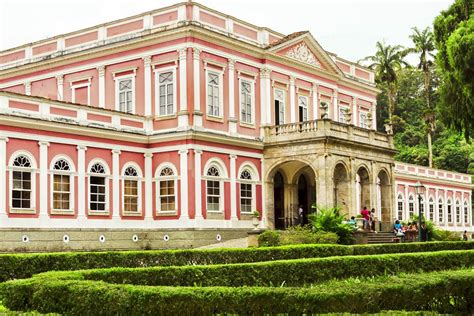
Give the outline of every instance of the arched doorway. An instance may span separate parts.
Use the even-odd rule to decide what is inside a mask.
[[[350,199],[349,190],[349,178],[347,170],[344,164],[340,163],[335,166],[333,177],[334,187],[334,198],[333,205],[340,208],[342,214],[346,214],[350,215],[350,210],[349,208],[350,204],[349,197]]]
[[[371,203],[370,198],[370,186],[369,173],[365,167],[360,167],[357,172],[356,177],[356,190],[357,202],[356,206],[358,211],[365,207],[370,208]]]
[[[276,172],[273,180],[274,196],[274,213],[275,229],[285,229],[285,219],[284,196],[284,180],[282,175],[280,172]]]
[[[393,197],[392,192],[392,188],[389,176],[385,170],[381,170],[378,175],[377,180],[377,189],[379,197],[378,205],[379,209],[376,211],[380,214],[379,217],[383,226],[387,225],[391,227],[391,221],[393,220],[391,212],[392,206]]]

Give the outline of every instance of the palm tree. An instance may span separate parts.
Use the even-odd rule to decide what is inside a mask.
[[[361,61],[368,61],[372,63],[368,67],[375,71],[376,78],[376,82],[381,85],[386,91],[388,99],[388,123],[391,129],[392,123],[392,116],[395,108],[397,89],[397,71],[407,64],[403,59],[408,52],[400,45],[388,45],[383,42],[378,41],[376,44],[376,51],[375,55],[366,57]]]
[[[431,52],[435,50],[434,41],[434,37],[432,32],[429,27],[428,27],[421,31],[417,27],[413,28],[412,27],[413,33],[410,37],[414,44],[414,48],[409,49],[410,52],[419,54],[419,60],[418,68],[422,70],[424,75],[424,90],[426,106],[424,118],[427,125],[427,133],[429,157],[429,167],[433,167],[432,137],[435,130],[435,114],[430,102],[431,67],[433,66],[433,61],[429,58],[434,58],[434,56]]]

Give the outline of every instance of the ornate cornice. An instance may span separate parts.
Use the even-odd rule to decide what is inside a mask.
[[[312,65],[316,67],[321,68],[321,65],[315,56],[304,42],[293,47],[287,51],[286,56],[308,64]]]

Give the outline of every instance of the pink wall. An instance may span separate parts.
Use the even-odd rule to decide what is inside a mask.
[[[70,37],[65,39],[65,47],[67,48],[73,46],[90,42],[94,41],[98,39],[98,31],[93,31],[87,33],[75,36]]]
[[[47,79],[42,80],[38,81],[35,81],[31,83],[31,94],[37,96],[39,96],[55,100],[57,99],[57,88],[56,79],[54,78],[49,78]]]
[[[18,60],[24,59],[25,57],[25,50],[19,50],[21,51],[17,51],[10,53],[5,54],[0,56],[0,64],[2,64],[12,62]]]

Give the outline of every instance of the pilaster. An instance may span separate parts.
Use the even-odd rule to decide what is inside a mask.
[[[230,163],[230,185],[231,211],[231,220],[233,221],[237,221],[238,220],[237,215],[237,200],[236,183],[237,185],[236,178],[236,160],[237,156],[235,155],[229,155]]]
[[[194,158],[195,192],[195,219],[197,220],[201,220],[203,219],[202,210],[202,198],[201,175],[201,168],[202,170],[201,161],[202,151],[200,150],[194,150]]]
[[[85,162],[85,153],[88,147],[84,146],[77,146],[77,152],[78,169],[77,167],[78,173],[78,218],[80,219],[85,218],[86,214],[85,215],[86,207],[86,189],[85,176],[86,172],[85,167],[86,169]]]
[[[352,102],[352,123],[354,126],[358,126],[357,122],[358,116],[357,102],[357,98],[355,97],[353,97]]]
[[[184,129],[188,126],[188,122],[187,99],[187,48],[183,48],[178,51],[179,55],[179,74],[180,90],[179,88],[180,103],[178,115],[178,125],[180,129]]]
[[[99,107],[101,108],[105,108],[105,66],[103,65],[101,65],[97,67],[98,74],[99,92]]]
[[[152,185],[153,174],[152,167],[152,162],[153,154],[149,153],[145,153],[144,155],[145,181],[145,219],[148,220],[152,220],[153,218],[153,209],[152,196],[153,198]]]
[[[8,138],[4,136],[0,136],[0,182],[1,180],[0,187],[0,220],[7,217],[6,212],[7,205],[6,196],[6,182],[8,181],[6,175],[6,168],[7,164],[6,157],[6,150]]]
[[[24,84],[25,88],[25,94],[27,95],[31,95],[31,82],[27,81],[29,82],[25,82]]]
[[[39,169],[40,177],[39,181],[40,195],[40,203],[39,218],[43,218],[48,216],[48,152],[49,142],[41,141],[38,142],[40,149]]]
[[[202,127],[202,114],[201,110],[200,81],[200,55],[201,51],[197,48],[193,48],[193,75],[194,103],[193,124],[197,127]]]
[[[296,111],[297,111],[295,102],[296,100],[295,81],[295,77],[291,76],[290,79],[289,83],[290,103],[290,121],[291,123],[295,123],[296,121]]]
[[[143,58],[144,66],[144,107],[145,105],[144,114],[146,116],[151,116],[152,114],[152,94],[151,96],[152,81],[151,60],[152,60],[151,56],[147,56]]]
[[[119,209],[120,211],[120,158],[121,150],[112,150],[112,180],[113,196],[113,200],[112,198],[113,203],[111,211],[113,218],[118,218],[120,215]]]
[[[229,81],[228,79],[229,87],[229,131],[232,135],[237,133],[237,120],[235,114],[235,60],[229,58],[228,63],[228,73]]]
[[[262,68],[260,71],[260,87],[261,91],[260,95],[261,119],[261,125],[264,126],[270,124],[271,120],[271,85],[270,78],[271,70],[267,68]]]
[[[56,75],[57,89],[57,100],[62,101],[63,101],[63,97],[64,89],[63,85],[64,79],[63,75],[58,75],[57,77]]]
[[[336,121],[339,119],[337,118],[338,112],[338,94],[337,90],[334,90],[333,95],[333,103],[332,108],[330,107],[328,107],[328,109],[331,108],[329,115],[329,118],[334,119],[332,120]]]
[[[181,214],[180,218],[185,219],[189,219],[188,206],[188,149],[183,149],[178,151],[180,158],[180,187],[181,195],[180,200],[181,204]]]
[[[312,106],[313,120],[315,120],[319,119],[319,107],[318,105],[319,101],[318,99],[319,93],[318,91],[319,85],[315,83],[313,83],[312,90]]]

